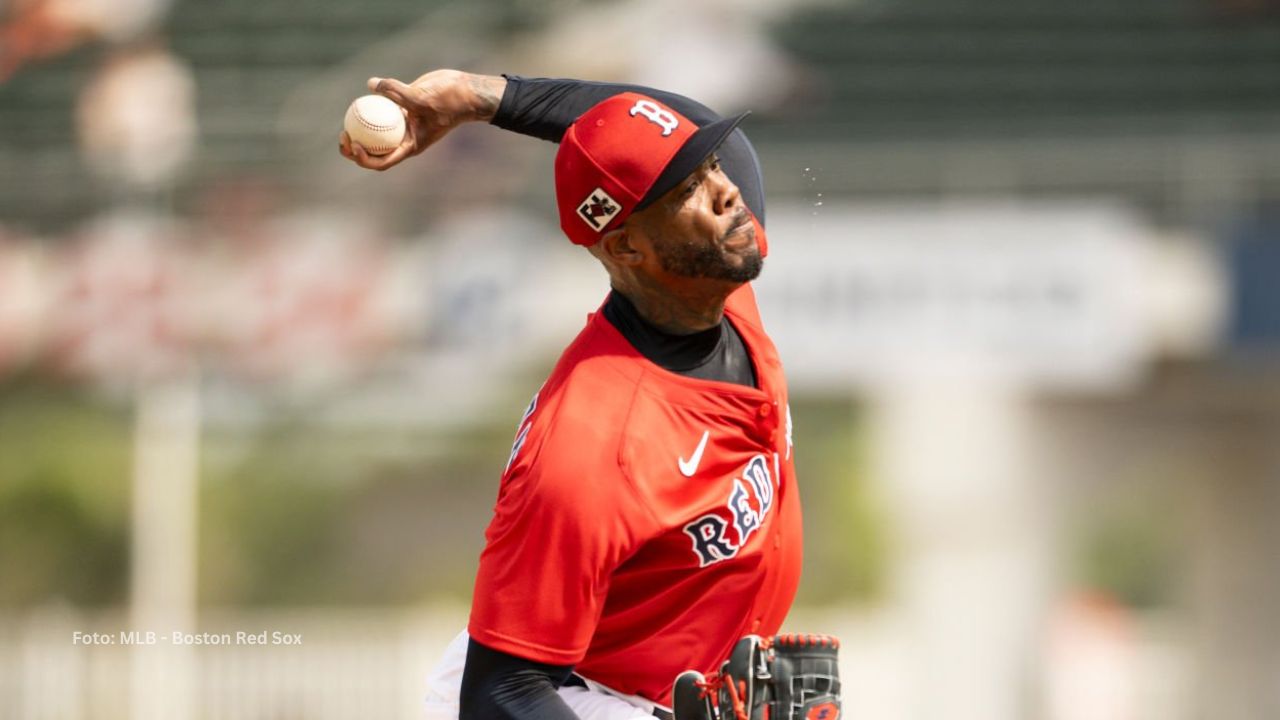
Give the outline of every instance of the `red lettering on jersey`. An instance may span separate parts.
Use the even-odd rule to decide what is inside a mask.
[[[701,568],[717,562],[730,558],[737,554],[739,546],[728,539],[725,534],[727,523],[717,514],[708,514],[686,525],[683,530],[692,538],[694,551],[699,558]]]
[[[747,464],[739,477],[734,478],[726,505],[737,539],[727,536],[726,531],[730,524],[718,514],[706,514],[682,528],[692,539],[694,553],[698,556],[701,568],[735,556],[754,532],[762,526],[773,504],[774,486],[765,457],[757,454]]]
[[[733,516],[734,526],[738,534],[738,546],[744,545],[750,534],[760,527],[762,518],[760,512],[751,506],[751,497],[744,482],[740,479],[735,478],[734,485],[728,504]]]

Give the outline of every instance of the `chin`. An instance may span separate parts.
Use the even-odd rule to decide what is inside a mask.
[[[741,284],[755,279],[759,274],[762,262],[753,227],[749,232],[734,233],[719,243],[713,244],[673,246],[658,255],[663,270],[680,277]]]
[[[763,259],[753,239],[749,246],[737,252],[733,253],[736,263],[726,263],[727,265],[732,264],[732,270],[729,274],[732,280],[740,282],[747,282],[755,280],[760,274],[763,266]]]

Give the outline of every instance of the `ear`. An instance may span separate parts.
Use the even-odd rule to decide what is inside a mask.
[[[643,263],[646,256],[645,249],[639,237],[628,229],[625,223],[623,226],[607,232],[600,239],[599,246],[604,256],[611,262],[626,267],[634,267]]]

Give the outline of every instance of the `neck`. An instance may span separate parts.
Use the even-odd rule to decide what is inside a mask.
[[[615,278],[612,288],[630,300],[642,318],[651,325],[669,334],[686,335],[703,331],[719,325],[723,317],[726,297],[740,284],[701,280],[674,288],[650,282],[622,283]]]

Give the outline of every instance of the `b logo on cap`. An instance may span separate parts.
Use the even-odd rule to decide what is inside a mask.
[[[652,122],[663,128],[663,136],[669,136],[678,126],[679,122],[673,114],[648,100],[640,100],[630,109],[630,116],[640,114]]]
[[[589,226],[598,231],[605,227],[621,210],[620,205],[601,188],[597,188],[577,207],[577,213]]]

